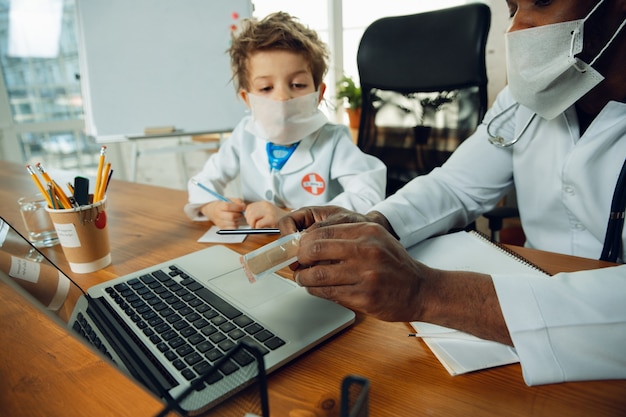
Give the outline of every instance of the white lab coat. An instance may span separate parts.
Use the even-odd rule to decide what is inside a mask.
[[[466,224],[490,209],[515,185],[520,215],[527,241],[526,246],[543,250],[597,259],[601,253],[615,185],[626,154],[626,103],[609,102],[581,138],[574,107],[549,122],[537,116],[514,146],[499,149],[489,143],[485,123],[479,127],[474,135],[466,140],[445,164],[428,176],[418,177],[397,193],[373,208],[385,215],[405,246],[410,246],[428,237]],[[558,274],[550,278],[508,274],[493,275],[493,279],[505,319],[521,362],[525,381],[529,385],[578,380],[626,378],[626,265],[606,269]],[[515,111],[503,116],[496,124],[504,124],[493,133],[503,136],[507,141],[513,139],[533,113],[521,106]],[[506,88],[484,118],[487,122],[515,102]],[[624,259],[626,228],[622,235],[621,264]]]
[[[201,172],[192,178],[223,195],[226,185],[240,176],[241,199],[247,202],[269,201],[279,206],[293,209],[314,205],[336,205],[364,213],[384,198],[386,182],[386,166],[378,159],[361,151],[352,141],[350,133],[346,126],[327,123],[322,128],[303,139],[280,171],[271,171],[266,150],[266,141],[256,137],[245,130],[248,116],[240,122],[231,135],[220,147],[219,151],[208,159]],[[188,186],[189,202],[183,210],[193,220],[205,220],[198,209],[216,198],[190,182]]]

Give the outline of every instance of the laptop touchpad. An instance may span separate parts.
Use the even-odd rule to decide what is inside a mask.
[[[246,307],[254,307],[260,305],[297,287],[295,282],[274,275],[270,275],[258,280],[254,283],[250,283],[242,269],[239,269],[213,279],[209,283],[209,287],[214,286],[221,292],[226,295],[232,300],[237,302]]]

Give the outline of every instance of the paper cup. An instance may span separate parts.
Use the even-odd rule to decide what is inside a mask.
[[[106,198],[96,203],[69,209],[54,209],[46,208],[51,218],[64,253],[72,271],[76,273],[86,273],[93,272],[108,266],[111,262],[110,246],[108,233],[107,218],[105,208]]]
[[[70,282],[68,278],[59,271],[49,265],[14,256],[8,253],[0,251],[0,269],[15,280],[18,284],[44,305],[48,309],[55,311],[59,309],[65,301],[69,292],[70,286]]]

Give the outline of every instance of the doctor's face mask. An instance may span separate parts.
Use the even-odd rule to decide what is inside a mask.
[[[506,57],[510,91],[516,101],[532,110],[545,119],[553,119],[572,105],[604,79],[592,66],[618,34],[624,26],[624,21],[612,37],[589,65],[576,57],[583,50],[583,31],[584,23],[605,0],[601,0],[584,19],[564,22],[515,31],[506,34]]]

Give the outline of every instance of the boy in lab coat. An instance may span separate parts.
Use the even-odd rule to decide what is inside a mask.
[[[291,210],[307,205],[335,205],[364,213],[384,198],[386,179],[386,167],[379,159],[363,153],[353,142],[347,126],[331,124],[318,107],[326,87],[322,80],[328,69],[328,54],[326,46],[314,31],[308,28],[286,13],[279,12],[269,15],[263,20],[248,19],[244,21],[240,33],[235,36],[229,50],[234,81],[238,94],[251,111],[236,127],[231,135],[207,161],[201,172],[191,178],[188,185],[189,201],[183,210],[192,220],[210,220],[220,228],[235,228],[243,222],[254,228],[276,227],[279,219]],[[223,196],[226,185],[240,177],[241,198],[229,195],[221,199],[202,188],[199,184]]]

